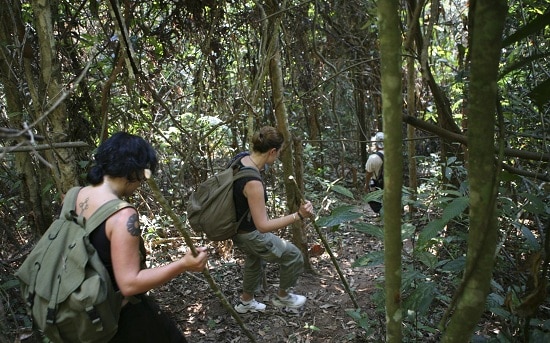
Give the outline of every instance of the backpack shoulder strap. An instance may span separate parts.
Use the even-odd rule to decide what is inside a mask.
[[[234,181],[241,178],[246,177],[255,177],[261,179],[262,179],[260,172],[256,169],[252,167],[248,167],[239,165],[240,160],[245,157],[249,155],[249,152],[239,153],[238,158],[234,158],[233,162],[230,164],[229,168],[232,168],[234,172]]]
[[[232,167],[235,163],[239,161],[244,157],[250,155],[250,152],[248,151],[243,151],[239,153],[232,158],[227,165],[226,168],[228,168]]]
[[[262,179],[261,175],[257,169],[250,167],[242,167],[235,171],[234,176],[234,181],[241,178],[246,177],[253,177],[257,178]]]
[[[104,204],[93,213],[85,222],[85,227],[87,232],[90,233],[109,217],[120,210],[127,207],[134,207],[129,203],[120,199],[112,199]]]
[[[76,214],[75,207],[76,200],[81,187],[76,187],[70,188],[64,199],[61,214],[61,218],[74,221],[86,229],[88,234],[96,228],[104,221],[116,212],[124,208],[134,206],[129,203],[120,199],[112,199],[98,208],[87,220],[83,217]]]
[[[61,212],[60,218],[65,218],[70,220],[72,216],[71,211],[72,213],[75,209],[75,205],[79,192],[81,189],[81,187],[77,186],[69,189],[66,194],[63,200],[63,204]]]
[[[258,170],[252,167],[247,167],[245,166],[241,167],[237,164],[242,158],[247,155],[243,155],[232,163],[229,168],[233,168],[233,182],[244,177],[250,177],[257,178],[262,181],[262,176]],[[249,207],[238,221],[236,226],[238,229],[240,225],[244,218],[250,213],[250,209]]]
[[[384,170],[384,155],[382,152],[378,151],[376,151],[376,155],[377,155],[381,158],[382,162],[382,166],[381,164],[378,174],[379,175],[375,175],[376,180],[378,180],[382,179]]]

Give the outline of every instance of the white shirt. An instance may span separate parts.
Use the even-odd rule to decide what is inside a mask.
[[[365,168],[366,172],[372,173],[374,174],[374,178],[377,179],[379,175],[383,162],[382,158],[375,153],[374,153],[370,155],[365,165]],[[383,154],[385,153],[381,150],[379,152]]]

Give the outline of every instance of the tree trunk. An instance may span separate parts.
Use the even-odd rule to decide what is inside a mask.
[[[401,40],[398,11],[400,2],[387,0],[378,3],[379,17],[381,62],[382,108],[384,132],[384,190],[383,201],[384,215],[383,219],[384,227],[385,300],[386,310],[386,342],[402,342],[401,278],[401,249],[402,245],[401,232],[401,193],[403,177],[402,172],[402,109]]]
[[[319,100],[319,93],[315,86],[319,82],[317,75],[322,74],[322,68],[317,56],[311,49],[315,46],[312,44],[311,29],[316,26],[310,21],[303,19],[308,17],[309,6],[301,6],[290,12],[286,20],[292,21],[285,25],[294,29],[292,35],[286,35],[282,36],[288,40],[285,43],[285,48],[289,50],[293,60],[296,61],[296,74],[291,76],[295,81],[297,91],[300,95],[300,99],[302,112],[302,119],[298,113],[293,117],[289,118],[293,124],[292,126],[299,132],[307,132],[309,143],[315,151],[322,151],[323,147],[321,127],[319,120],[322,110]],[[323,154],[316,154],[311,162],[315,170],[316,169],[323,167]]]
[[[366,89],[367,80],[362,74],[362,70],[358,68],[357,72],[354,76],[353,80],[355,81],[353,89],[354,93],[355,106],[357,114],[359,147],[360,163],[361,163],[360,168],[363,172],[365,170],[365,166],[368,156],[368,145],[370,142],[370,137],[368,134],[370,131],[368,126],[366,106],[367,102]],[[363,185],[359,188],[362,189],[367,185]]]
[[[284,100],[284,88],[279,41],[280,15],[276,14],[283,12],[276,1],[268,1],[268,11],[266,11],[269,18],[269,44],[270,48],[268,50],[272,52],[272,56],[269,63],[269,71],[275,115],[277,122],[277,129],[284,135],[284,146],[280,156],[282,162],[287,203],[288,208],[292,212],[297,211],[300,204],[300,196],[293,182],[289,179],[289,175],[294,177],[293,144],[293,140],[289,128],[288,117]],[[293,243],[301,250],[304,257],[305,266],[305,270],[313,270],[307,256],[307,239],[304,238],[303,226],[303,222],[298,222],[293,225]]]
[[[418,181],[416,161],[415,136],[415,128],[411,125],[407,125],[407,134],[408,142],[407,146],[408,152],[408,169],[409,175],[408,186],[411,190],[411,200],[413,200],[409,206],[409,215],[412,216],[415,211],[414,205],[412,203],[416,200],[416,196],[418,185]],[[407,64],[407,96],[406,105],[408,116],[416,117],[417,106],[416,97],[416,75],[415,60],[412,53],[406,58]],[[411,52],[415,51],[415,33],[418,28],[416,25],[418,22],[418,17],[421,12],[421,6],[417,4],[415,8],[410,8],[407,25],[409,28],[408,36],[406,38],[404,49]]]
[[[52,142],[62,142],[67,136],[67,113],[65,104],[63,98],[65,91],[62,82],[60,64],[57,57],[55,39],[53,28],[52,11],[50,6],[54,6],[49,1],[43,0],[32,0],[32,6],[38,39],[40,62],[39,60],[40,68],[41,86],[46,88],[39,91],[39,95],[45,95],[45,99],[41,99],[40,104],[46,104],[45,108],[37,108],[38,118],[44,112],[51,111],[47,117],[48,125],[43,125],[44,131],[47,126],[50,134],[50,138]],[[59,149],[55,151],[46,151],[46,156],[51,166],[51,171],[58,190],[63,193],[76,184],[77,180],[75,156],[72,149]]]
[[[507,9],[506,0],[477,1],[474,10],[474,22],[475,28],[472,41],[471,78],[468,106],[469,129],[468,133],[469,147],[469,158],[470,208],[469,212],[470,220],[466,266],[464,277],[453,302],[457,306],[449,309],[454,312],[444,333],[443,342],[469,342],[477,324],[484,310],[492,276],[497,238],[497,229],[495,207],[498,185],[498,173],[494,161],[494,139],[492,134],[486,134],[494,131],[498,68],[500,58],[501,40]]]
[[[33,94],[32,82],[25,84],[23,77],[26,69],[31,69],[33,54],[31,45],[32,37],[26,36],[25,27],[21,18],[20,2],[2,1],[0,8],[0,41],[4,42],[4,46],[21,46],[21,49],[0,53],[0,83],[2,83],[5,96],[6,108],[9,120],[8,125],[15,129],[22,129],[24,123],[30,124],[27,119],[23,118],[23,114],[29,113],[23,100],[27,97],[19,92],[27,88]],[[27,216],[27,222],[35,235],[40,236],[51,223],[51,202],[47,201],[41,196],[42,192],[41,179],[38,175],[37,168],[43,168],[43,165],[36,166],[36,161],[32,160],[29,152],[15,153],[13,166],[17,172],[18,179],[21,183],[20,193],[24,203],[29,205],[25,212],[32,214]],[[48,172],[41,174],[48,176]]]
[[[430,20],[425,29],[425,34],[423,38],[422,31],[418,29],[414,30],[415,40],[418,55],[420,56],[420,63],[422,74],[430,89],[437,111],[438,125],[444,129],[456,133],[461,132],[459,127],[454,120],[449,99],[442,89],[437,83],[432,73],[429,58],[429,54],[431,39],[435,25],[438,21],[439,13],[441,9],[440,0],[435,0],[431,2],[430,13]],[[446,162],[448,153],[452,153],[456,148],[449,143],[444,141],[441,146],[441,161]],[[441,165],[442,173],[442,183],[453,182],[458,186],[458,180],[444,180],[446,176],[444,171],[445,165]],[[418,1],[409,0],[409,8],[416,8]],[[417,15],[414,18],[416,28],[420,26]]]

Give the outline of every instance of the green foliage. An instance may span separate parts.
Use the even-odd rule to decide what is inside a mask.
[[[450,303],[454,291],[462,279],[466,263],[468,215],[469,198],[467,194],[466,172],[462,165],[452,158],[446,162],[443,169],[436,167],[441,165],[434,157],[430,169],[437,172],[423,183],[414,201],[408,189],[404,188],[403,206],[414,206],[418,212],[415,216],[404,214],[402,228],[402,241],[412,243],[412,251],[403,254],[402,297],[403,320],[405,334],[410,337],[420,336],[424,333],[437,334],[439,322],[434,313],[442,313]],[[515,294],[512,307],[517,307],[528,293],[524,284],[526,274],[521,272],[510,274],[510,269],[516,269],[515,262],[507,257],[511,254],[525,260],[525,254],[535,253],[541,249],[541,238],[534,226],[537,221],[520,219],[522,216],[532,218],[547,218],[549,212],[549,196],[539,187],[521,178],[507,178],[515,186],[512,198],[506,187],[502,187],[498,202],[500,235],[503,245],[497,253],[497,264],[492,285],[492,292],[487,299],[487,310],[502,321],[498,335],[477,335],[475,340],[482,342],[512,342],[520,336],[529,337],[529,342],[536,342],[539,338],[548,336],[549,312],[542,319],[530,318],[526,327],[526,320],[512,313],[505,301],[507,294]],[[338,230],[344,227],[349,227],[381,241],[385,238],[382,222],[372,222],[362,216],[356,205],[341,205],[331,209],[330,214],[317,220],[320,225]],[[357,258],[352,267],[372,268],[384,264],[384,251],[371,251]],[[379,279],[377,290],[370,299],[383,311],[384,295],[383,279]],[[358,311],[347,311],[360,327],[368,330],[373,323]],[[458,187],[441,182],[445,176],[459,177],[463,180]],[[364,202],[381,198],[383,191],[375,195],[369,194],[363,198]],[[523,285],[512,287],[512,293],[503,286],[502,282]],[[522,329],[529,327],[528,333]]]
[[[306,322],[304,326],[305,329],[313,331],[320,331],[320,329],[314,325],[310,325],[310,324]]]
[[[354,267],[372,267],[376,266],[383,265],[384,261],[384,252],[382,251],[375,251],[366,254],[358,258],[352,265]]]
[[[453,199],[448,203],[444,202],[440,202],[444,207],[443,213],[441,217],[431,221],[423,228],[418,238],[418,244],[423,245],[427,244],[430,240],[438,236],[448,223],[452,220],[463,214],[468,205],[469,198],[464,196]],[[450,200],[449,198],[444,200]]]
[[[496,337],[488,339],[481,337],[477,337],[477,341],[482,342],[504,342],[508,343],[517,342],[518,333],[526,338],[522,341],[531,343],[546,342],[550,339],[550,319],[543,319],[531,318],[525,319],[515,314],[506,308],[506,299],[499,293],[490,293],[487,299],[487,308],[494,318],[494,319],[507,324],[503,329],[499,331]],[[517,305],[520,300],[516,297],[511,297],[511,302]],[[500,287],[495,287],[501,291]]]
[[[362,214],[356,206],[345,205],[347,206],[341,206],[333,209],[331,214],[326,217],[322,217],[317,220],[317,224],[321,227],[332,227],[337,226],[345,222],[360,218]]]
[[[404,298],[402,306],[404,313],[406,313],[408,317],[418,318],[424,317],[427,315],[432,304],[437,298],[438,291],[435,282],[431,281],[425,277],[420,279],[421,275],[415,275],[416,281],[413,286],[411,286],[409,294],[404,294]]]
[[[133,2],[124,5],[138,69],[143,75],[137,76],[129,69],[107,8],[107,3],[92,1],[90,5],[54,8],[58,27],[67,27],[53,37],[60,48],[57,52],[64,84],[72,84],[79,70],[89,62],[91,68],[66,100],[72,132],[67,132],[68,140],[85,139],[92,146],[97,145],[104,119],[109,132],[123,129],[141,134],[153,141],[161,159],[160,183],[175,207],[183,213],[188,195],[207,174],[223,166],[234,152],[246,148],[248,125],[274,124],[272,95],[264,77],[267,56],[259,30],[258,6],[248,2],[219,3],[218,14],[208,2]],[[319,219],[319,223],[334,230],[350,227],[381,241],[384,237],[383,227],[364,219],[353,195],[357,193],[341,169],[345,167],[361,168],[356,139],[359,131],[374,131],[380,111],[378,50],[377,41],[376,4],[369,2],[340,1],[296,6],[283,13],[283,27],[293,27],[291,34],[281,33],[284,77],[287,88],[285,98],[292,134],[304,139],[304,174],[309,197],[317,207],[331,213]],[[406,213],[402,230],[402,239],[412,245],[412,253],[405,254],[406,274],[413,265],[424,276],[413,286],[404,284],[404,291],[418,299],[409,307],[424,306],[423,297],[434,283],[438,294],[450,294],[460,278],[465,259],[468,228],[466,169],[456,151],[447,151],[449,157],[441,161],[439,155],[416,157],[419,167],[428,174],[412,198],[408,189],[403,189],[403,204],[418,211]],[[549,16],[547,0],[510,1],[498,88],[504,124],[504,145],[514,149],[547,153],[549,44]],[[497,207],[501,242],[497,252],[495,278],[501,286],[493,291],[504,299],[508,284],[524,292],[527,274],[517,266],[543,247],[541,225],[549,220],[549,192],[542,183],[503,172]],[[468,27],[469,7],[457,2],[443,2],[439,18],[420,16],[419,30],[430,34],[427,61],[457,123],[467,130],[467,123],[463,123],[469,78],[468,37],[476,29]],[[12,233],[26,240],[29,236],[28,219],[33,211],[21,196],[23,186],[8,155],[0,172],[1,186],[2,242],[10,242]],[[46,93],[33,87],[17,69],[21,57],[8,41],[6,56],[15,56],[10,69],[25,92],[20,99],[26,117],[36,113],[37,100],[27,94]],[[426,87],[418,87],[419,117],[437,122],[439,111]],[[163,220],[143,218],[147,240],[154,241],[171,235],[170,228]],[[537,172],[548,170],[548,164],[513,157],[503,161],[517,168]],[[28,30],[30,41],[36,42],[31,3],[22,2],[21,22]],[[267,181],[274,194],[270,202],[275,214],[285,212],[285,201],[278,183]],[[356,266],[369,267],[383,263],[383,253],[369,253],[357,259]],[[511,330],[501,330],[500,338],[517,339],[522,326],[521,320],[513,321],[506,317]],[[416,316],[405,324],[412,336],[414,329],[428,330],[435,325]],[[359,90],[369,93],[364,103],[369,113],[364,123],[357,120]],[[50,183],[37,193],[48,206],[56,201]],[[8,109],[0,116],[8,126],[18,127],[22,125]],[[370,192],[362,201],[381,201],[384,191]],[[91,151],[82,149],[76,160],[88,161]],[[82,182],[89,162],[81,162]],[[537,323],[539,332],[548,332],[547,326]],[[441,309],[436,302],[429,305],[435,313]],[[149,199],[146,188],[137,198]],[[0,99],[5,102],[5,89],[0,87]],[[30,65],[40,66],[39,60],[31,60]],[[313,136],[316,125],[321,133]],[[426,31],[433,24],[434,31]]]
[[[361,309],[357,309],[351,310],[350,308],[350,310],[346,310],[346,312],[358,325],[360,327],[364,330],[365,330],[365,336],[370,336],[373,332],[374,334],[374,327],[373,329],[374,324],[377,324],[371,319],[370,319],[368,315],[360,310]]]
[[[383,227],[378,225],[373,224],[368,222],[364,222],[360,221],[362,222],[357,222],[351,223],[351,226],[360,232],[362,232],[374,237],[379,240],[382,241],[384,238],[384,234]]]

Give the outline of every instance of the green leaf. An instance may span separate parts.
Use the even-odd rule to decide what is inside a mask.
[[[531,341],[534,342],[549,342],[550,340],[550,333],[536,328],[537,329],[533,329],[532,334]]]
[[[487,308],[491,310],[493,308],[497,308],[503,305],[504,303],[504,298],[500,295],[496,293],[492,292],[494,293],[490,293],[487,297],[486,304],[487,302]]]
[[[445,224],[449,222],[451,220],[461,215],[468,206],[469,202],[469,198],[464,196],[455,199],[444,209],[442,218],[445,222]]]
[[[512,34],[504,39],[501,46],[505,47],[514,43],[531,35],[536,34],[550,24],[550,11],[547,11],[536,17],[528,23],[522,26]]]
[[[366,203],[370,201],[381,201],[383,196],[383,190],[381,189],[379,190],[373,191],[368,193],[368,194],[363,197],[363,201]]]
[[[446,206],[441,217],[443,218],[432,220],[420,231],[418,243],[421,245],[425,245],[430,240],[436,237],[443,229],[449,221],[457,217],[462,214],[467,207],[469,203],[469,197],[463,196],[454,199]]]
[[[380,240],[384,240],[384,232],[382,227],[368,223],[364,222],[357,222],[351,226],[358,230],[357,231],[365,233],[370,235]]]
[[[331,190],[335,192],[348,197],[352,199],[354,198],[353,193],[348,189],[342,186],[338,185],[333,185],[332,187],[331,185]]]
[[[345,310],[345,311],[358,325],[360,327],[367,333],[367,336],[371,334],[373,330],[371,327],[372,326],[369,319],[369,315],[366,313],[362,313],[360,309],[353,310],[349,309]]]
[[[520,223],[516,222],[512,224],[516,227],[520,229],[528,244],[533,250],[539,250],[540,246],[539,242],[535,236],[530,229],[526,226]]]
[[[465,267],[466,262],[466,258],[462,256],[454,260],[451,260],[445,263],[440,263],[441,267],[441,270],[455,273],[463,271]]]
[[[419,245],[423,245],[427,244],[430,240],[434,238],[442,231],[446,224],[446,222],[441,219],[437,219],[430,221],[421,231],[419,235],[418,242]]]
[[[520,176],[516,174],[513,174],[511,173],[506,170],[502,170],[500,173],[500,180],[506,182],[516,181],[520,180]]]
[[[531,213],[536,214],[544,214],[546,211],[546,206],[542,199],[535,195],[530,193],[522,193],[520,194],[529,200],[529,201],[524,207],[525,210]]]
[[[405,288],[412,287],[410,286],[414,285],[420,280],[426,279],[426,275],[415,269],[409,268],[402,273],[402,287]]]
[[[357,320],[361,319],[362,316],[361,313],[360,309],[354,309],[356,310],[347,309],[349,310],[345,310],[345,311],[352,319]]]
[[[488,307],[488,310],[494,314],[504,319],[508,319],[511,317],[511,313],[503,308],[501,307]]]
[[[78,164],[80,168],[84,169],[88,167],[91,163],[90,161],[79,161]]]
[[[403,240],[410,239],[413,235],[415,233],[416,227],[410,223],[404,223],[401,227],[401,239]]]
[[[448,166],[454,163],[457,159],[457,157],[456,156],[452,156],[447,159],[447,163],[446,165]]]
[[[11,279],[13,280],[9,280],[1,284],[0,285],[0,289],[2,289],[5,291],[10,290],[8,289],[19,287],[20,285],[20,284],[19,280],[15,279]]]
[[[361,217],[364,214],[359,213],[359,209],[355,206],[345,205],[347,206],[342,206],[334,209],[331,215],[327,217],[323,217],[319,218],[316,222],[320,227],[330,227],[338,225],[345,222],[354,220]]]
[[[444,170],[445,178],[447,179],[451,179],[452,173],[452,168],[448,167],[445,167],[445,172]]]
[[[384,263],[384,251],[374,251],[376,252],[369,253],[361,257],[354,262],[353,261],[352,267],[370,267],[380,265]]]
[[[418,315],[422,315],[426,314],[435,297],[436,293],[436,288],[433,282],[421,281],[414,290],[406,299],[403,306],[406,310],[407,309],[415,311]]]
[[[438,262],[438,258],[435,255],[428,251],[421,251],[417,253],[416,252],[415,256],[418,260],[429,268],[435,268]]]

